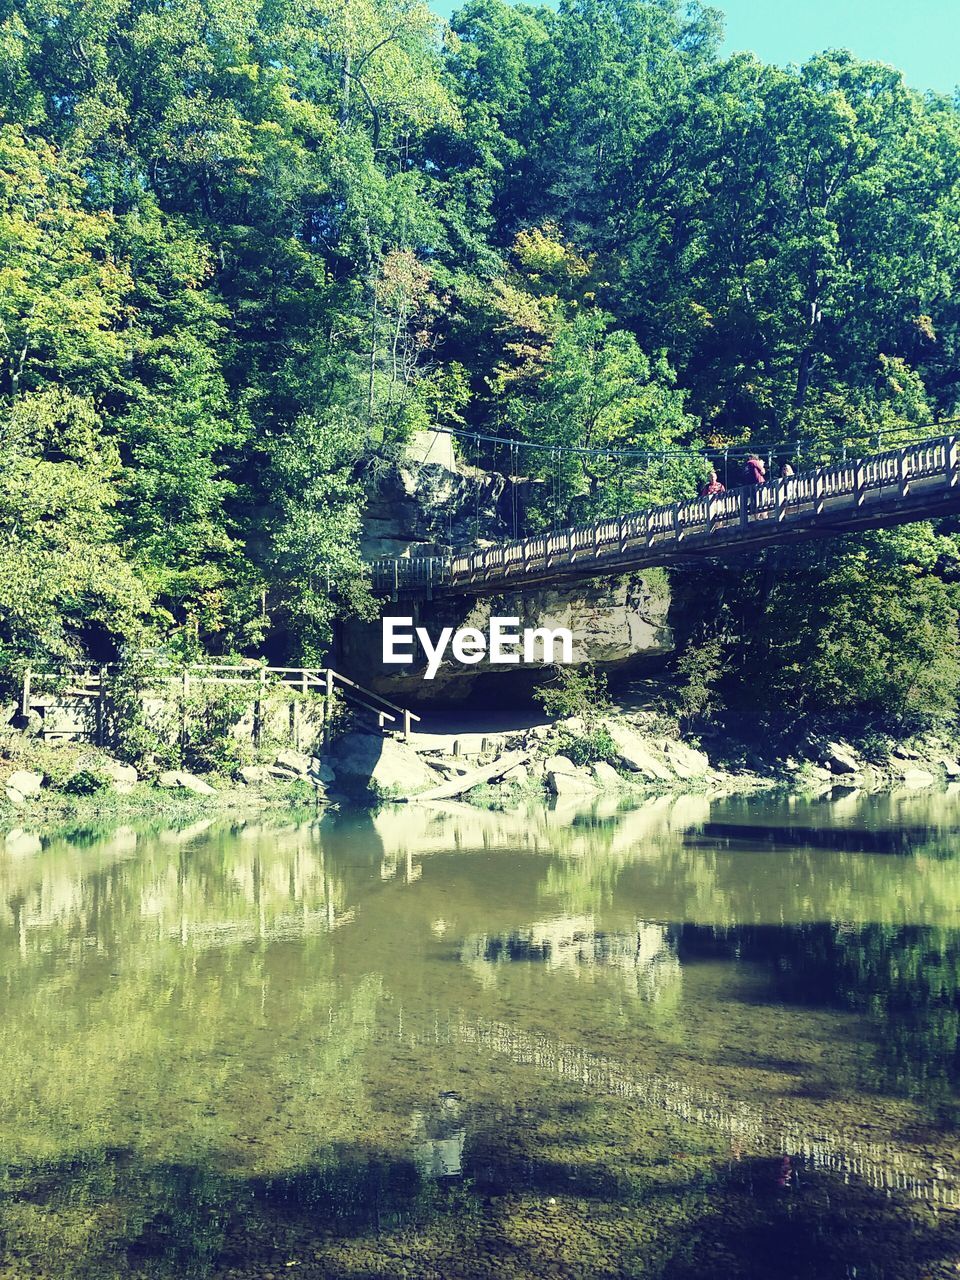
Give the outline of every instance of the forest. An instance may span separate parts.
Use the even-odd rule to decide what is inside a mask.
[[[471,0],[446,24],[415,0],[0,0],[0,681],[12,686],[24,665],[159,650],[177,656],[260,654],[302,663],[322,656],[337,618],[375,611],[358,545],[366,500],[417,429],[453,430],[463,457],[488,469],[516,465],[534,481],[525,527],[534,529],[692,495],[711,462],[750,447],[801,466],[947,432],[960,409],[960,105],[910,88],[896,69],[831,50],[789,70],[721,52],[722,14],[675,0],[562,0],[557,7]],[[721,571],[684,573],[685,678],[702,696],[776,722],[817,715],[905,732],[954,724],[960,692],[960,522],[873,533],[776,553]]]

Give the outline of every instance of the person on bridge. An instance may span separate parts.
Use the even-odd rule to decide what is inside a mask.
[[[758,456],[751,454],[747,459],[744,469],[744,477],[746,485],[763,486],[766,482],[766,471],[765,464]]]
[[[754,491],[745,497],[751,509],[758,520],[767,518],[759,509],[760,488],[766,484],[766,468],[762,460],[755,453],[748,456],[744,469],[744,479],[745,485]]]
[[[726,492],[725,486],[719,481],[717,473],[715,469],[711,468],[706,483],[701,487],[699,497],[707,497],[721,495]]]

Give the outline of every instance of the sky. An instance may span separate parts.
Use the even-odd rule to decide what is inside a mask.
[[[710,0],[726,14],[725,53],[749,49],[766,62],[778,64],[799,63],[825,48],[848,48],[861,58],[887,62],[904,71],[907,82],[917,89],[951,94],[960,83],[960,0]],[[433,7],[447,17],[463,0],[433,0]]]

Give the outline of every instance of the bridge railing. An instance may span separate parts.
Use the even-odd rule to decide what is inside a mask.
[[[371,565],[374,590],[393,592],[475,583],[495,578],[520,579],[533,569],[540,571],[586,558],[611,559],[640,543],[652,548],[667,540],[677,543],[688,537],[708,538],[715,530],[734,527],[748,528],[755,520],[785,520],[822,511],[825,502],[849,496],[857,506],[870,495],[892,488],[897,496],[906,497],[911,481],[943,476],[949,485],[960,483],[960,461],[956,436],[947,436],[864,458],[848,460],[756,486],[746,486],[718,495],[649,508],[615,518],[442,557],[418,557],[378,560]]]

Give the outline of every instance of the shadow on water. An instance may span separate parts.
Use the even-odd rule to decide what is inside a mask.
[[[766,976],[766,990],[758,991],[754,999],[781,1004],[850,1010],[863,1014],[878,1029],[868,1057],[863,1060],[860,1084],[924,1097],[930,1102],[949,1098],[960,1086],[960,937],[955,930],[874,924],[852,930],[829,922],[784,928],[772,926],[740,926],[729,930],[686,924],[676,929],[677,951],[682,966],[700,959],[734,959],[758,966]]]
[[[54,1274],[61,1280],[198,1280],[231,1276],[243,1280],[292,1273],[300,1277],[490,1276],[526,1278],[580,1275],[702,1280],[705,1273],[752,1280],[763,1277],[898,1280],[954,1274],[960,1241],[954,1228],[930,1216],[924,1221],[855,1179],[848,1182],[805,1166],[802,1157],[730,1157],[720,1166],[692,1157],[690,1169],[677,1176],[677,1153],[665,1152],[616,1171],[588,1154],[572,1161],[514,1154],[489,1133],[470,1143],[460,1176],[430,1178],[417,1160],[381,1151],[329,1148],[307,1167],[287,1175],[241,1179],[193,1166],[144,1163],[128,1152],[104,1151],[62,1164],[9,1172],[0,1203],[0,1238],[17,1258],[17,1278]],[[60,1259],[48,1255],[34,1272],[29,1249],[17,1255],[18,1230],[9,1213],[13,1188],[40,1230],[46,1217],[70,1218],[77,1230],[87,1211],[101,1210],[101,1228],[82,1253],[66,1238]]]
[[[955,1278],[960,1250],[954,1219],[960,1196],[951,1108],[960,1077],[960,877],[949,853],[958,809],[906,797],[895,813],[866,800],[842,809],[770,800],[714,806],[702,797],[657,797],[615,817],[539,808],[530,813],[412,812],[332,816],[317,823],[170,828],[151,835],[125,827],[92,844],[10,842],[0,861],[0,1079],[0,1145],[10,1166],[0,1177],[0,1280],[262,1280],[281,1277],[640,1276]],[[768,833],[759,839],[703,836],[711,821]],[[931,836],[908,856],[897,844],[926,821]]]

